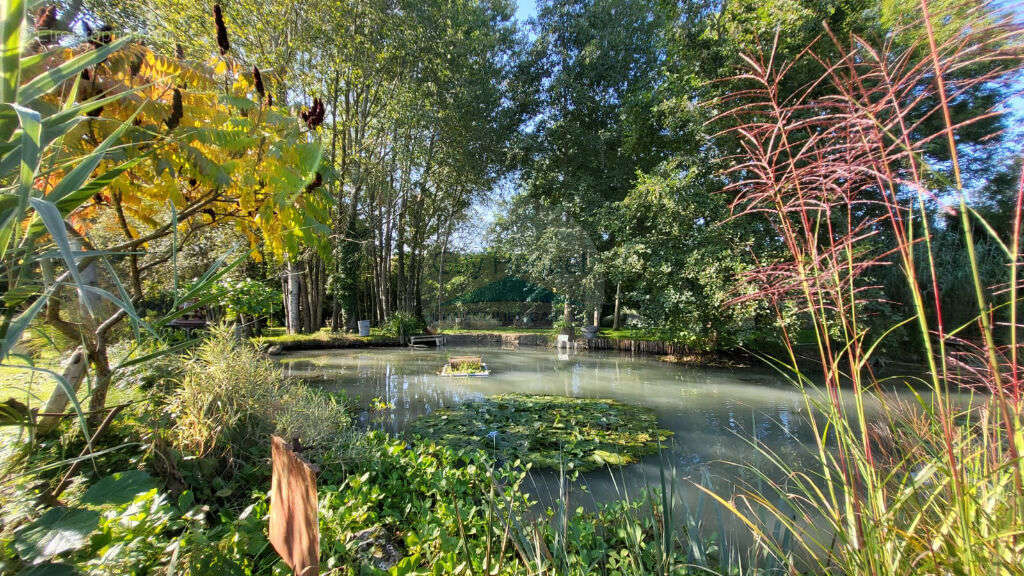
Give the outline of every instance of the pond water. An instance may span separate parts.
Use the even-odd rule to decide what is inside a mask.
[[[719,492],[727,492],[738,482],[755,480],[753,472],[735,464],[754,466],[772,475],[769,461],[752,443],[753,438],[792,465],[808,459],[813,439],[802,396],[790,385],[766,370],[680,367],[647,357],[598,352],[567,353],[541,348],[504,349],[493,347],[461,347],[437,350],[379,349],[312,351],[289,353],[279,358],[287,373],[332,391],[345,394],[361,411],[362,424],[400,434],[419,416],[469,400],[510,392],[613,399],[648,407],[656,413],[662,426],[674,434],[662,454],[649,456],[637,464],[616,470],[614,480],[608,470],[586,473],[576,483],[576,505],[587,506],[619,497],[624,485],[633,496],[641,486],[659,486],[663,458],[682,496],[698,494],[690,481],[707,484]],[[490,377],[443,377],[435,374],[450,354],[481,355],[491,370]],[[531,474],[529,489],[542,504],[558,498],[558,473],[540,472]],[[368,409],[373,398],[385,399],[392,407],[380,418],[371,419]]]

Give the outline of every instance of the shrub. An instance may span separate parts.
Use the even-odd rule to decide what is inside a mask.
[[[501,322],[489,314],[481,313],[473,313],[460,317],[448,317],[438,322],[438,329],[443,330],[447,330],[451,329],[456,330],[462,329],[471,330],[482,330],[495,329],[501,327]]]
[[[500,321],[489,314],[479,313],[467,314],[460,322],[461,327],[467,329],[494,329],[500,327],[501,325]]]
[[[268,286],[264,283],[253,279],[246,278],[239,280],[224,280],[219,283],[217,289],[220,296],[220,304],[224,307],[227,319],[245,324],[254,322],[259,319],[272,317],[275,307],[279,308],[282,296],[280,289]]]
[[[253,345],[233,338],[228,327],[222,325],[213,329],[210,334],[189,358],[180,386],[170,397],[167,408],[175,423],[171,433],[176,447],[194,456],[240,457],[247,453],[262,455],[268,450],[270,433],[276,433],[288,438],[298,438],[307,443],[325,443],[348,428],[349,420],[343,403],[332,396],[316,391],[297,381],[285,377],[278,366],[260,354]]]
[[[398,338],[401,343],[407,342],[410,336],[422,332],[425,328],[425,324],[421,319],[410,313],[401,311],[392,314],[391,318],[381,327],[381,333],[386,336]]]

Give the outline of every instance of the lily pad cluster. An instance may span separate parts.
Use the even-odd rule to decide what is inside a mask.
[[[512,393],[464,403],[453,409],[436,411],[415,421],[409,429],[412,434],[456,448],[479,448],[502,460],[509,461],[520,460],[535,467],[586,471],[610,465],[619,466],[636,462],[644,455],[656,452],[660,443],[672,435],[670,431],[659,428],[656,416],[651,410],[610,400],[547,395],[529,395]]]

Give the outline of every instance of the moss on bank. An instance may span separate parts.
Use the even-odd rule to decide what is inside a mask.
[[[509,461],[518,459],[539,468],[590,470],[609,465],[624,465],[636,462],[644,455],[656,452],[659,444],[670,436],[671,432],[658,427],[657,419],[651,410],[610,400],[541,395],[503,394],[488,399],[463,403],[454,409],[437,411],[414,422],[410,429],[412,434],[456,448],[472,447],[479,448],[503,460]]]
[[[285,349],[336,348],[371,346],[391,346],[400,344],[396,338],[375,332],[367,337],[362,337],[355,334],[336,332],[325,329],[309,334],[288,334],[279,329],[271,329],[263,336],[252,339],[257,346],[267,346],[280,345]]]

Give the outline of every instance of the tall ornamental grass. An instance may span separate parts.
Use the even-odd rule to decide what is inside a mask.
[[[761,288],[751,297],[766,298],[779,310],[794,306],[803,312],[814,333],[809,355],[792,333],[783,332],[787,356],[770,360],[802,389],[815,430],[818,466],[799,470],[764,448],[778,470],[757,470],[761,486],[730,497],[715,496],[770,549],[786,554],[771,530],[783,525],[797,557],[806,558],[811,572],[883,575],[936,574],[1024,574],[1024,475],[1018,305],[1024,177],[1017,193],[1011,233],[1002,235],[969,203],[968,152],[959,135],[979,128],[1002,110],[1001,105],[978,104],[969,97],[998,83],[1019,81],[1022,30],[983,7],[960,8],[964,26],[951,27],[929,0],[919,0],[920,21],[878,40],[826,33],[794,62],[778,62],[774,48],[759,57],[748,57],[741,78],[750,87],[719,102],[741,151],[733,165],[734,214],[766,219],[788,251],[788,259],[758,268],[749,279]],[[962,234],[973,321],[959,326],[944,323],[941,294],[952,279],[942,277],[936,262],[946,257],[934,244],[937,232]],[[875,352],[890,334],[912,327],[924,351],[924,375],[885,380],[873,371]],[[881,331],[865,315],[871,301],[881,297],[871,279],[880,266],[898,267],[910,298],[905,317]],[[986,284],[977,253],[980,246],[996,245],[1006,273],[999,285]],[[894,385],[912,390],[917,405],[895,399]],[[821,74],[804,84],[794,77],[816,66]],[[976,391],[968,406],[957,397],[965,388]],[[868,415],[871,405],[881,406],[881,421]],[[811,394],[812,382],[828,394]]]

